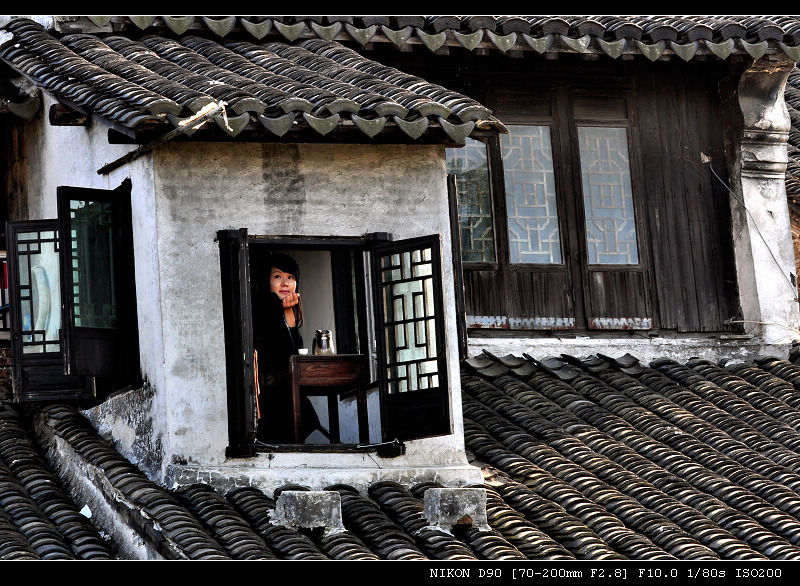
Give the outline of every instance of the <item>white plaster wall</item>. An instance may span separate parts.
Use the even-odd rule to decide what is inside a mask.
[[[765,343],[788,345],[800,338],[800,313],[797,297],[797,289],[789,276],[795,273],[794,252],[784,179],[776,178],[771,181],[744,175],[742,181],[744,202],[750,212],[746,220],[747,233],[738,232],[735,237],[742,242],[737,248],[746,255],[743,262],[737,263],[740,268],[743,264],[752,265],[752,273],[749,266],[742,272],[752,275],[753,282],[748,285],[754,294],[743,308],[746,331],[759,333]]]
[[[785,185],[785,175],[788,155],[786,146],[792,123],[783,97],[787,78],[796,63],[779,58],[765,58],[752,64],[739,80],[737,94],[743,122],[741,153],[734,171],[740,201],[731,201],[737,266],[739,276],[745,327],[762,338],[765,343],[787,344],[800,338],[800,314],[796,287],[791,278],[795,268]]]
[[[452,259],[443,148],[437,147],[344,145],[170,144],[158,149],[154,154],[158,262],[164,342],[164,389],[168,406],[166,451],[175,457],[176,469],[166,473],[172,479],[195,473],[198,464],[227,467],[232,475],[244,469],[258,476],[254,468],[347,468],[351,481],[359,468],[368,475],[375,470],[465,465],[454,308],[452,304],[453,278],[451,261],[442,263],[445,295],[448,365],[455,434],[408,443],[406,456],[383,461],[371,454],[278,454],[226,461],[224,454],[227,441],[225,365],[218,246],[214,239],[218,229],[245,228],[253,235],[359,236],[372,231],[393,232],[395,239],[438,233],[442,235],[442,259]],[[281,479],[291,478],[291,473],[281,472]],[[316,480],[324,484],[331,475]]]
[[[151,156],[145,156],[119,168],[108,175],[97,175],[97,169],[134,149],[132,145],[109,145],[107,137],[108,127],[100,122],[90,122],[87,127],[54,127],[49,124],[46,113],[55,100],[44,94],[42,114],[26,126],[26,160],[28,167],[28,219],[57,218],[57,186],[72,186],[109,189],[117,187],[125,178],[130,177],[132,182],[132,209],[140,352],[140,358],[143,376],[157,389],[163,387],[163,360],[156,246],[155,200]],[[166,410],[162,395],[157,394],[153,404],[153,430],[156,435],[163,433],[164,421],[162,415]],[[117,444],[124,453],[129,452],[129,445]]]

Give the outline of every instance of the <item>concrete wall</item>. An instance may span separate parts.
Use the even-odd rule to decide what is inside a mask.
[[[291,481],[318,488],[337,480],[357,484],[380,477],[407,478],[413,468],[417,478],[472,482],[480,479],[466,464],[463,445],[454,306],[446,305],[448,373],[454,408],[454,435],[408,442],[406,456],[383,460],[372,454],[280,453],[227,461],[224,454],[227,440],[225,365],[218,246],[214,239],[218,229],[246,228],[251,235],[357,236],[374,231],[392,232],[396,240],[435,233],[442,235],[442,258],[451,259],[448,207],[442,147],[333,145],[187,144],[172,143],[159,148],[154,155],[157,239],[157,262],[164,350],[163,379],[157,392],[164,394],[167,406],[164,449],[173,458],[164,472],[170,481],[187,482],[201,478],[217,483],[258,483],[266,488]],[[453,276],[451,262],[442,264],[446,299],[452,299]]]

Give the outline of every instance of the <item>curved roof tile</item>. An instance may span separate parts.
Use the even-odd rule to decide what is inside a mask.
[[[224,101],[228,109],[226,123],[237,117],[228,132],[235,135],[245,128],[263,129],[281,137],[293,127],[309,127],[324,135],[349,122],[370,138],[389,128],[400,129],[400,142],[414,140],[438,127],[440,138],[462,143],[480,120],[482,129],[493,126],[491,111],[470,98],[366,58],[336,42],[317,37],[293,44],[284,41],[256,42],[236,40],[216,40],[187,33],[177,38],[158,34],[149,23],[144,27],[146,34],[135,39],[119,34],[106,36],[74,32],[58,38],[30,19],[13,19],[4,27],[14,38],[0,49],[0,59],[70,106],[86,114],[95,114],[132,129],[159,124],[177,123],[213,102]],[[324,26],[325,19],[311,24]],[[498,121],[493,128],[503,130]]]
[[[767,41],[771,51],[788,53],[800,43],[800,20],[797,16],[695,15],[674,16],[652,15],[592,16],[588,15],[542,16],[441,15],[437,16],[403,15],[399,16],[272,16],[262,17],[240,16],[212,17],[202,16],[110,17],[59,17],[55,22],[56,28],[93,32],[120,29],[152,31],[164,28],[181,35],[187,31],[207,31],[222,39],[234,31],[243,31],[257,41],[270,35],[286,41],[315,37],[328,40],[354,41],[361,45],[378,42],[390,42],[401,48],[422,44],[435,52],[445,46],[506,51],[511,47],[517,50],[529,50],[551,34],[575,39],[586,36],[591,43],[584,50],[606,54],[615,58],[623,53],[604,49],[604,42],[625,41],[625,53],[641,54],[644,50],[635,42],[654,43],[671,41],[683,45],[697,41],[715,43],[734,41],[733,53],[747,53],[746,43]],[[576,51],[572,43],[550,43],[546,52]],[[483,33],[478,43],[464,42],[463,34]],[[700,46],[697,54],[715,55],[711,46]]]

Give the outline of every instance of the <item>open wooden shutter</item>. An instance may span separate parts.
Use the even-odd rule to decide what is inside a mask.
[[[105,190],[63,186],[58,188],[59,240],[61,251],[62,322],[64,327],[65,368],[67,373],[94,376],[106,393],[127,386],[137,386],[140,382],[138,332],[131,218],[131,181],[127,179],[115,190]]]
[[[248,242],[246,229],[218,230],[217,237],[220,249],[220,261],[227,382],[229,444],[226,452],[229,457],[251,456],[255,454],[254,442],[257,429],[257,414],[255,380]]]
[[[438,235],[433,235],[378,245],[372,249],[372,273],[378,358],[378,377],[381,393],[381,419],[384,441],[407,440],[452,433],[447,375],[445,330],[442,297],[440,239]]]
[[[58,229],[57,219],[6,223],[11,339],[13,357],[13,376],[14,400],[19,402],[73,399],[89,394],[85,377],[65,374],[60,336],[61,324],[61,301]]]

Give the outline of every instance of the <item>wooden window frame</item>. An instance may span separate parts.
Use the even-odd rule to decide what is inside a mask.
[[[91,397],[91,389],[85,376],[65,374],[63,344],[63,340],[59,340],[59,350],[55,352],[27,353],[23,352],[23,339],[19,270],[19,257],[16,251],[19,233],[32,232],[51,231],[58,234],[58,219],[35,220],[6,222],[9,292],[11,345],[14,358],[12,371],[13,393],[14,402],[28,402],[64,400],[74,400]]]
[[[141,387],[142,381],[139,365],[139,349],[131,210],[131,181],[127,178],[120,186],[112,190],[65,186],[57,187],[58,218],[7,223],[9,279],[12,313],[12,347],[15,359],[14,378],[14,399],[18,402],[64,400],[78,400],[87,405],[98,404],[113,392]],[[61,317],[58,352],[23,353],[20,297],[18,274],[19,261],[16,245],[18,233],[47,230],[57,234]],[[99,279],[105,284],[113,282],[112,293],[117,313],[116,324],[102,328],[81,326],[74,320],[75,286],[73,279],[72,254],[64,254],[72,249],[70,207],[70,199],[86,200],[108,204],[110,211],[104,234],[109,239],[105,248],[114,267],[113,277]],[[94,277],[96,269],[91,263],[87,266]],[[84,234],[97,234],[90,230]]]
[[[382,233],[367,234],[363,237],[334,237],[249,235],[245,229],[219,231],[216,236],[220,246],[220,258],[223,316],[225,326],[229,443],[226,453],[229,457],[250,457],[259,452],[326,452],[373,451],[383,457],[395,457],[405,452],[403,441],[452,434],[453,428],[447,370],[446,338],[441,263],[441,238],[437,235],[393,241],[390,234]],[[365,347],[369,338],[369,322],[373,325],[377,351],[377,365],[373,365],[375,384],[380,388],[382,442],[375,444],[339,444],[327,445],[285,444],[260,448],[254,444],[257,428],[254,376],[252,361],[253,349],[250,248],[265,245],[284,250],[327,250],[332,253],[337,336],[344,335],[337,350],[356,347],[356,341],[360,340],[362,354],[371,355],[371,350]],[[414,402],[410,396],[396,397],[389,396],[385,382],[385,367],[381,357],[385,349],[378,331],[383,321],[377,310],[380,284],[376,283],[378,267],[375,263],[379,254],[405,250],[418,244],[432,247],[436,312],[437,356],[440,383],[435,397],[429,392]],[[355,278],[355,309],[345,307],[347,294],[337,290],[337,283],[346,271],[349,278],[363,270],[364,279]],[[355,252],[352,268],[347,269],[343,257],[337,261],[338,252]],[[363,262],[363,252],[368,253],[369,262]],[[398,416],[389,414],[392,409],[398,410]],[[345,319],[340,320],[339,312],[345,312]],[[426,416],[412,418],[422,411]],[[356,322],[357,326],[349,327],[349,322]]]
[[[587,333],[597,330],[655,329],[657,325],[653,296],[650,254],[642,190],[643,183],[638,134],[630,89],[617,89],[590,92],[565,86],[550,86],[531,89],[523,95],[545,95],[539,106],[524,105],[528,113],[514,112],[513,105],[500,106],[500,115],[507,125],[547,126],[550,131],[562,261],[556,264],[514,263],[510,262],[505,177],[501,139],[496,136],[485,139],[493,215],[496,262],[473,262],[462,260],[466,294],[472,306],[484,309],[467,318],[467,327],[471,333],[499,330],[520,330],[545,333],[564,330]],[[589,265],[588,260],[578,133],[578,127],[625,127],[628,148],[639,262],[634,265]],[[604,307],[591,307],[606,297],[596,293],[593,299],[591,284],[596,281],[604,285],[609,281],[616,281],[616,286],[629,294],[633,282],[640,298],[635,303],[643,315],[618,316],[619,320],[608,319],[601,314]],[[605,99],[625,103],[626,117],[577,115],[575,101],[586,97],[601,101]],[[525,315],[535,305],[533,312],[541,315]],[[488,292],[491,299],[479,299]],[[543,303],[547,311],[542,314]]]
[[[138,388],[142,382],[139,363],[138,323],[131,208],[131,179],[126,179],[114,190],[62,186],[57,189],[60,245],[61,250],[62,322],[64,337],[65,370],[69,374],[92,376],[100,386],[98,393],[101,397],[123,388]],[[76,284],[73,279],[72,255],[63,253],[72,249],[72,222],[70,204],[71,200],[88,200],[107,205],[110,223],[107,233],[109,258],[107,263],[113,266],[113,274],[108,276],[117,313],[116,324],[112,326],[96,327],[77,323],[75,317],[75,294]],[[92,275],[97,268],[90,264],[87,268]]]

